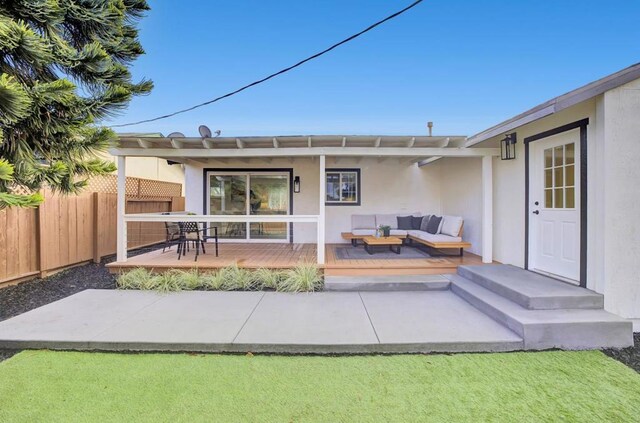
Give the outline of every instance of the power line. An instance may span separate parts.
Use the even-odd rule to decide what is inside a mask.
[[[337,43],[322,51],[304,59],[293,65],[283,69],[266,77],[246,85],[238,89],[208,101],[180,110],[153,118],[138,121],[124,124],[111,125],[111,127],[123,127],[136,125],[160,120],[191,111],[198,108],[214,103],[239,93],[251,87],[255,86],[294,69],[309,61],[313,60],[350,41],[360,36],[382,24],[402,14],[411,9],[424,0],[418,0],[401,10],[371,25],[365,29]]]

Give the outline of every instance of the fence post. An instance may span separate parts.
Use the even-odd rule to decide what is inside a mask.
[[[46,199],[37,207],[37,236],[38,258],[38,263],[39,277],[42,278],[46,277],[47,273],[46,258],[45,237],[44,224],[45,226],[44,218],[45,214],[43,209]],[[46,195],[46,193],[43,189],[41,193],[44,198]]]
[[[100,237],[102,220],[100,216],[99,199],[99,192],[93,192],[92,195],[93,217],[94,224],[93,225],[93,263],[100,263],[101,258],[100,243]]]

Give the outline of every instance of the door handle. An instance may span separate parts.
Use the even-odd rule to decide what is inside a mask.
[[[539,210],[535,210],[534,212],[533,210],[533,214],[539,215],[538,214],[540,213]]]

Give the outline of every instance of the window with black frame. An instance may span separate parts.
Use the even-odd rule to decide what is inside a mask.
[[[361,200],[360,177],[360,169],[327,169],[325,177],[326,187],[326,194],[325,205],[360,205]]]

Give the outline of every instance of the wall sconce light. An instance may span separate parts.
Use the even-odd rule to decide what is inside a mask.
[[[505,138],[500,141],[501,155],[501,160],[512,160],[516,158],[516,147],[515,147],[517,140],[517,136],[515,132],[509,134],[505,134]]]
[[[300,193],[300,178],[299,176],[295,176],[294,178],[293,189],[294,193]]]

